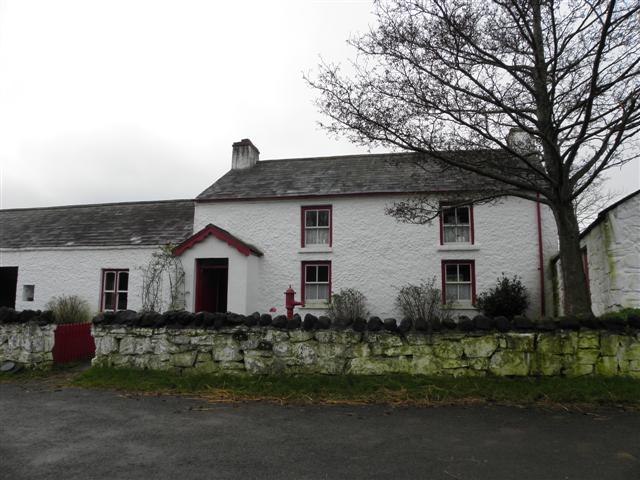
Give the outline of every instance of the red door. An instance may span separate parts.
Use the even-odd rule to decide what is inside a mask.
[[[217,312],[227,312],[228,266],[228,259],[197,259],[196,268],[196,297],[195,308],[196,312],[200,311]]]

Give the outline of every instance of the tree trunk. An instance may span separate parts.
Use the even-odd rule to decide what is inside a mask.
[[[569,201],[555,206],[553,209],[558,230],[563,291],[563,298],[564,314],[568,316],[581,315],[592,315],[591,301],[582,259],[582,254],[580,246],[579,229],[577,218],[573,206]]]

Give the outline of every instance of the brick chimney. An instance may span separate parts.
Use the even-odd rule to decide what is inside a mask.
[[[253,167],[259,159],[259,151],[249,139],[242,139],[241,141],[233,143],[232,148],[232,169],[245,169]]]

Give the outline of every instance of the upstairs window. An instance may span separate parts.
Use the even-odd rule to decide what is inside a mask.
[[[103,269],[102,274],[102,284],[101,301],[102,311],[113,311],[126,310],[128,302],[128,291],[129,271],[124,269]]]
[[[441,244],[464,243],[474,244],[473,219],[473,210],[471,205],[467,205],[452,207],[448,207],[443,205],[440,217],[441,231]]]
[[[303,276],[302,283],[302,297],[306,303],[327,303],[330,301],[331,287],[331,262],[302,262],[302,272]]]
[[[302,207],[302,247],[322,245],[325,246],[331,246],[332,242],[332,206],[310,206],[308,207]]]
[[[443,291],[443,303],[450,304],[470,305],[475,303],[475,263],[471,260],[466,261],[450,260],[446,260],[442,262]]]

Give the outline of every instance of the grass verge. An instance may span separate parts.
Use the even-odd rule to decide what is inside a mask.
[[[369,376],[333,376],[311,375],[260,377],[217,375],[201,375],[181,376],[171,372],[128,369],[92,368],[83,372],[72,380],[72,384],[79,387],[113,389],[131,392],[193,394],[215,401],[231,401],[264,400],[282,403],[340,403],[429,405],[459,403],[491,402],[522,405],[543,404],[622,406],[640,408],[640,380],[618,377],[613,378],[595,377],[567,378],[501,378],[497,377],[471,378],[432,377],[401,375]]]

